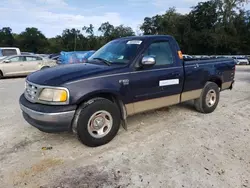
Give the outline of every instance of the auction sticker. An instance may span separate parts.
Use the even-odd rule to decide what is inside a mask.
[[[128,41],[127,44],[135,44],[139,45],[143,42],[140,40],[130,40],[132,41]]]

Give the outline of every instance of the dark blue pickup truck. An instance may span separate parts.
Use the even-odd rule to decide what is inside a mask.
[[[45,132],[73,131],[85,145],[92,146],[97,146],[105,144],[112,140],[117,133],[121,124],[126,130],[126,117],[138,113],[184,102],[184,101],[193,100],[197,110],[203,113],[210,113],[214,111],[218,104],[221,90],[232,89],[234,81],[235,69],[235,61],[232,59],[218,59],[185,61],[177,43],[173,37],[169,36],[136,36],[116,39],[108,43],[97,51],[89,59],[87,63],[83,64],[79,64],[63,65],[35,72],[27,77],[25,91],[19,100],[23,115],[27,122]]]

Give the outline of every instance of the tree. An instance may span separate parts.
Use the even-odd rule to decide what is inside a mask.
[[[0,46],[6,47],[10,47],[14,45],[15,42],[14,39],[12,32],[12,29],[9,27],[2,27],[4,28],[0,29]]]
[[[217,4],[217,2],[213,0],[211,1],[197,3],[199,4],[193,8],[189,15],[191,22],[191,24],[190,22],[192,28],[199,31],[204,30],[208,30],[213,29],[218,21]]]
[[[123,25],[118,25],[120,26],[115,27],[112,33],[112,38],[115,39],[113,38],[118,38],[122,37],[131,36],[135,35],[135,34],[131,27],[127,27]]]
[[[19,45],[21,46],[22,50],[31,52],[35,53],[39,53],[43,52],[48,45],[48,43],[47,38],[43,35],[41,31],[40,32],[37,28],[31,27],[33,28],[26,28],[25,31],[20,34],[19,39]]]
[[[67,51],[74,51],[80,48],[77,47],[80,45],[81,45],[80,42],[80,38],[83,38],[81,32],[80,34],[80,30],[73,28],[71,29],[65,29],[62,34],[62,40],[64,48]]]
[[[248,2],[248,0],[216,0],[218,7],[219,13],[221,17],[221,19],[220,19],[224,25],[232,24],[233,20],[237,14],[237,10],[238,10],[245,5],[244,4]]]
[[[102,32],[103,36],[107,38],[111,36],[114,30],[114,26],[109,23],[110,22],[104,22],[106,23],[102,23],[100,27],[99,26],[98,31]]]
[[[51,38],[48,40],[49,44],[49,48],[47,48],[45,52],[48,53],[58,53],[58,52],[66,50],[64,47],[63,42],[62,36],[59,35],[53,38]]]
[[[108,22],[105,22],[99,27],[98,31],[102,32],[102,34],[104,38],[105,41],[107,42],[116,38],[124,37],[128,36],[132,36],[135,35],[135,34],[131,27],[127,27],[123,25],[118,25],[120,26],[115,27]]]
[[[143,23],[140,27],[140,28],[143,32],[144,35],[150,35],[158,33],[156,31],[156,27],[155,29],[153,18],[147,17],[143,19],[145,20],[144,21]]]
[[[90,24],[89,27],[84,26],[82,29],[84,31],[91,36],[94,36],[94,28],[92,24]]]

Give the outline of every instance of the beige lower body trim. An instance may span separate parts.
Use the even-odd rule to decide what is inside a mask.
[[[228,82],[226,82],[222,84],[222,89],[221,87],[222,90],[230,88],[231,84],[232,86],[232,81]]]
[[[134,113],[134,103],[128,103],[130,104],[126,104],[125,107],[127,112],[127,116],[135,114]]]
[[[197,89],[199,90],[195,90],[184,92],[182,93],[181,98],[181,102],[187,101],[190,100],[199,98],[201,94],[202,90],[203,89]]]
[[[136,114],[142,112],[143,112],[160,108],[167,106],[174,105],[174,104],[178,104],[180,101],[180,94],[176,94],[178,95],[175,95],[164,97],[154,99],[146,100],[138,102],[128,104],[124,105],[126,106],[127,114],[130,115]]]

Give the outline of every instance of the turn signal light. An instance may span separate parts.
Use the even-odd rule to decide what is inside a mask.
[[[178,55],[180,59],[183,59],[183,55],[181,51],[178,51]]]

